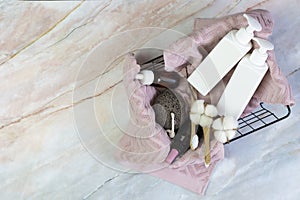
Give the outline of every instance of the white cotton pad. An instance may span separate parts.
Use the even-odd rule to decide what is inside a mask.
[[[214,136],[216,140],[222,143],[226,143],[227,141],[227,139],[225,131],[220,131],[216,130],[218,131],[214,131]]]
[[[234,118],[230,116],[226,116],[225,118],[224,116],[223,123],[224,130],[230,130],[237,129],[238,127],[238,121],[234,119]]]
[[[200,119],[201,115],[198,113],[190,113],[190,120],[195,124],[199,124],[200,123]]]
[[[213,105],[208,104],[207,106],[206,104],[205,111],[204,113],[208,116],[211,117],[214,117],[218,115],[218,113],[217,108]]]
[[[200,119],[200,123],[199,124],[203,127],[207,127],[211,125],[213,121],[213,119],[212,118],[207,116],[204,114],[202,115],[201,115]]]
[[[212,128],[216,130],[223,130],[223,119],[222,118],[218,118],[215,120],[214,121],[212,125]]]
[[[236,131],[234,130],[227,130],[226,132],[226,136],[228,139],[229,140],[233,139],[236,133]]]
[[[204,112],[204,100],[197,100],[192,104],[191,109],[191,113],[196,113],[203,114]]]

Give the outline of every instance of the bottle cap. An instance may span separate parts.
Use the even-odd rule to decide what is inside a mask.
[[[247,27],[243,27],[237,31],[236,35],[236,39],[242,44],[248,44],[254,36],[254,31],[261,31],[262,29],[262,27],[260,23],[252,17],[246,14],[243,14],[243,18],[244,17],[247,19],[248,25]]]
[[[154,79],[154,73],[150,70],[144,70],[142,71],[136,75],[135,79],[137,79],[142,83],[140,84],[147,85],[151,85],[153,83]]]
[[[250,56],[250,62],[251,62],[258,66],[263,66],[266,61],[268,57],[267,51],[269,50],[273,50],[274,49],[274,45],[270,42],[266,40],[260,38],[256,38],[256,37],[252,39],[257,42],[259,46],[259,48],[253,50],[253,51]]]

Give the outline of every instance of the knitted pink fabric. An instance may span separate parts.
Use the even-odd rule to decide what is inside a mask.
[[[215,166],[219,160],[223,159],[224,155],[223,145],[217,142],[213,139],[211,142],[211,165],[207,169],[204,165],[204,147],[199,148],[195,151],[189,151],[171,165],[169,165],[164,161],[168,154],[170,149],[170,141],[165,130],[159,125],[155,123],[154,112],[150,104],[151,100],[155,94],[155,90],[154,87],[141,85],[139,81],[135,80],[135,75],[140,71],[140,67],[137,63],[133,55],[128,55],[125,60],[123,81],[129,98],[131,118],[128,128],[118,145],[122,149],[117,156],[119,160],[122,164],[140,172],[149,173],[186,188],[198,193],[203,194],[207,186],[209,178]],[[190,97],[183,88],[176,89],[186,100],[191,98]]]
[[[140,67],[137,63],[133,55],[128,55],[125,60],[123,81],[126,89],[130,105],[131,119],[125,134],[120,140],[119,146],[121,150],[117,156],[120,162],[124,165],[136,170],[154,175],[203,195],[208,184],[209,178],[217,162],[224,158],[224,151],[223,144],[219,143],[214,139],[211,140],[211,164],[207,169],[204,165],[204,147],[202,146],[195,151],[189,151],[172,165],[168,165],[164,161],[170,150],[170,141],[165,130],[159,125],[155,123],[155,115],[150,103],[156,92],[154,87],[141,85],[139,81],[135,80],[135,75],[140,71]],[[237,29],[247,24],[241,13],[218,19],[195,19],[194,32],[188,37],[183,38],[172,45],[169,50],[165,51],[164,55],[166,70],[171,71],[177,71],[183,76],[187,77],[200,63],[207,52],[211,51],[221,38],[228,32],[233,29]],[[294,100],[292,96],[291,90],[286,79],[282,74],[275,61],[274,52],[269,52],[268,64],[270,68],[261,85],[255,94],[248,106],[246,112],[251,111],[261,101],[270,103],[293,104]],[[255,10],[247,13],[258,19],[263,26],[263,30],[259,33],[255,33],[257,37],[266,38],[271,34],[273,26],[273,22],[269,12],[262,10]],[[208,97],[198,96],[209,102],[216,103],[230,77],[230,72],[223,80],[224,84],[218,84]],[[184,89],[180,88],[179,91],[188,100],[188,95]],[[192,63],[188,66],[186,63]]]

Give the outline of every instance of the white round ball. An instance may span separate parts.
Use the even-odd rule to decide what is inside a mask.
[[[218,113],[217,109],[214,105],[208,104],[207,106],[206,104],[205,111],[204,113],[208,116],[211,117],[214,117],[218,115]]]
[[[203,127],[207,127],[211,125],[213,121],[213,119],[212,118],[207,116],[204,114],[202,115],[201,115],[200,119],[200,123],[199,124]]]
[[[223,124],[224,130],[230,130],[237,129],[238,127],[238,121],[233,118],[235,117],[229,116],[225,116],[223,120]]]
[[[236,131],[232,130],[226,130],[228,131],[224,131],[226,132],[226,136],[228,139],[229,140],[233,139],[236,134]]]
[[[197,100],[192,104],[191,109],[191,113],[196,113],[203,114],[204,112],[204,100]]]
[[[227,141],[226,133],[223,131],[214,131],[214,136],[217,141],[222,143],[226,143]]]
[[[193,123],[198,124],[200,124],[200,119],[201,115],[198,113],[190,113],[190,119]]]
[[[223,119],[222,118],[218,118],[215,120],[214,121],[212,125],[212,128],[216,130],[223,130],[224,129],[223,124]]]

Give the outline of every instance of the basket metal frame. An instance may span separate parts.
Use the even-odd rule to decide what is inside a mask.
[[[285,106],[287,111],[285,115],[281,116],[279,116],[275,112],[271,110],[266,108],[264,105],[264,103],[260,103],[260,107],[254,111],[244,117],[238,119],[239,125],[239,127],[237,131],[237,135],[232,139],[225,143],[225,144],[229,144],[232,142],[237,140],[254,133],[260,130],[270,126],[283,120],[289,117],[291,113],[291,109],[289,105]],[[164,62],[163,55],[154,58],[142,64],[141,65],[141,69],[144,70],[144,69],[153,70],[163,69],[164,67]],[[258,122],[261,125],[257,126]],[[277,105],[280,106],[282,105]]]

